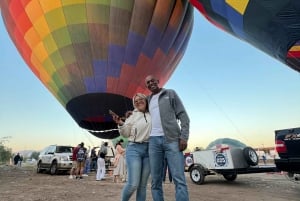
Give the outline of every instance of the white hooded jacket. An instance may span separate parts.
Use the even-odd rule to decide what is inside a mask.
[[[125,137],[128,137],[128,141],[133,142],[139,143],[146,142],[148,141],[150,132],[151,130],[151,117],[149,113],[150,112],[141,112],[136,109],[134,109],[131,116],[127,118],[125,122],[122,126],[118,126],[120,134]]]

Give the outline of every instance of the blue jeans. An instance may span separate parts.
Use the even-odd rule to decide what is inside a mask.
[[[162,183],[163,179],[162,177],[162,173],[164,161],[164,157],[168,158],[167,159],[168,163],[175,186],[176,193],[175,194],[176,201],[189,201],[188,191],[184,171],[184,158],[183,154],[179,149],[179,141],[171,142],[166,142],[164,136],[154,136],[149,138],[149,150],[150,166],[152,181],[151,185],[151,189],[153,201],[164,201]]]
[[[165,182],[166,178],[166,174],[168,171],[168,177],[170,182],[172,182],[172,177],[171,173],[170,168],[167,162],[167,161],[166,157],[164,161],[163,176],[162,175],[163,179],[163,182]]]
[[[127,173],[128,179],[126,184],[123,189],[122,194],[122,201],[129,201],[129,200],[133,193],[137,190],[136,195],[136,201],[145,201],[146,199],[146,189],[148,180],[150,173],[149,159],[148,148],[148,143],[135,143],[129,142],[126,149],[126,157]]]
[[[90,170],[90,160],[88,157],[85,161],[85,166],[84,167],[83,174],[89,174]]]
[[[91,159],[91,162],[90,169],[96,171],[97,169],[97,159],[95,160],[96,159]]]

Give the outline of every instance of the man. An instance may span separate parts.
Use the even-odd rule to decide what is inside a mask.
[[[19,164],[20,159],[21,161],[21,157],[19,153],[17,153],[14,158],[14,165],[18,166]]]
[[[80,146],[80,144],[77,145],[77,146],[73,148],[72,155],[72,167],[70,171],[70,175],[69,178],[71,179],[75,178],[75,176],[77,172],[77,158],[76,158],[78,150]]]
[[[152,192],[152,197],[154,201],[164,201],[162,186],[162,173],[164,157],[166,157],[173,179],[175,186],[176,193],[175,195],[176,201],[189,201],[189,197],[187,187],[184,171],[184,157],[182,151],[186,149],[189,136],[189,118],[185,109],[180,99],[174,90],[161,88],[158,86],[159,82],[152,74],[146,77],[145,81],[146,87],[153,93],[148,97],[149,103],[149,110],[152,120],[152,127],[149,140],[149,150],[150,168],[152,180],[151,190]],[[180,125],[178,124],[178,120],[180,121]]]
[[[83,175],[81,176],[88,176],[88,175],[90,172],[90,165],[91,161],[89,160],[91,160],[89,156],[90,148],[90,147],[89,145],[87,150],[86,148],[85,157],[85,164],[83,172]]]
[[[91,151],[91,171],[96,171],[97,169],[97,160],[98,158],[96,152],[96,148],[98,147],[93,147]]]
[[[108,142],[104,142],[101,146],[99,152],[104,154],[106,157],[107,153],[107,150]]]

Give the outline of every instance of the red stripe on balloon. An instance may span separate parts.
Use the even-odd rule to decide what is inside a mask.
[[[300,51],[290,51],[287,53],[287,57],[290,58],[300,58]]]

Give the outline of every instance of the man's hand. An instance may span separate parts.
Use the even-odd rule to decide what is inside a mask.
[[[187,147],[187,141],[186,141],[182,139],[180,139],[179,142],[179,149],[180,151],[184,151]]]

